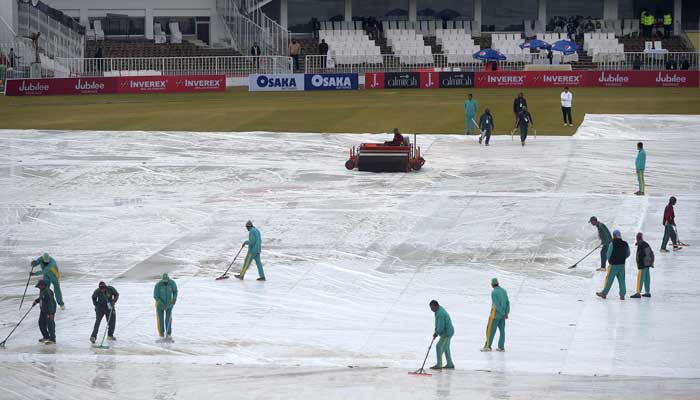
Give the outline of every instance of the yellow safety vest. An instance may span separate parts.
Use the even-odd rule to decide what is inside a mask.
[[[641,14],[640,18],[640,22],[642,25],[646,25],[646,12],[643,11]]]
[[[663,21],[664,25],[669,26],[667,25],[672,25],[672,17],[670,14],[666,14],[665,16],[664,14]]]
[[[653,25],[655,21],[655,17],[652,15],[647,15],[646,20],[646,24],[647,26],[651,26]]]

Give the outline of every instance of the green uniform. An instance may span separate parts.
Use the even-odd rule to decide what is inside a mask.
[[[476,126],[474,121],[476,117],[478,106],[476,100],[473,99],[464,101],[464,110],[466,122],[466,134],[476,134]]]
[[[249,239],[243,244],[248,246],[248,251],[244,263],[243,267],[240,274],[240,279],[244,279],[243,278],[252,261],[255,260],[258,271],[259,277],[263,279],[265,278],[263,267],[260,259],[261,249],[261,235],[259,231],[256,227],[251,227],[249,231]]]
[[[509,315],[510,307],[508,296],[506,290],[497,285],[492,291],[491,295],[492,301],[492,306],[487,326],[485,348],[490,349],[497,329],[499,330],[499,338],[498,349],[504,349],[505,339],[505,318]]]
[[[606,225],[599,221],[596,227],[598,231],[599,238],[601,242],[600,260],[601,266],[600,268],[605,268],[606,266],[608,257],[607,254],[609,246],[612,240],[611,234]]]
[[[617,279],[619,288],[619,294],[621,298],[625,296],[626,292],[625,275],[625,261],[630,255],[630,250],[628,244],[620,238],[613,240],[612,244],[608,249],[607,255],[610,266],[607,272],[604,289],[602,291],[603,295],[607,296],[614,280]]]
[[[163,337],[166,333],[169,337],[171,334],[172,309],[177,299],[178,291],[177,286],[174,280],[167,278],[169,279],[163,279],[156,284],[154,290],[154,298],[156,302],[157,321],[157,325],[159,336]]]
[[[53,291],[56,301],[59,306],[64,306],[60,284],[60,274],[55,260],[50,256],[48,262],[44,262],[43,255],[30,263],[33,266],[40,266],[41,270],[31,274],[34,275],[43,275],[43,280],[47,282],[47,286],[53,285]]]
[[[644,193],[645,189],[644,173],[645,169],[646,159],[646,153],[644,149],[640,149],[637,156],[635,161],[635,165],[640,193]]]
[[[439,306],[435,313],[435,329],[434,333],[438,335],[440,338],[436,346],[437,364],[435,365],[442,368],[442,356],[445,355],[446,363],[445,367],[449,368],[453,368],[454,366],[451,355],[450,344],[451,338],[454,334],[454,328],[449,315],[445,309],[441,306]]]

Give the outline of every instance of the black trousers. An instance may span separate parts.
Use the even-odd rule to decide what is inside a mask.
[[[321,68],[325,69],[326,67],[327,60],[327,56],[326,54],[322,54],[321,61]]]
[[[529,125],[525,124],[521,126],[520,127],[520,138],[522,143],[524,143],[526,141],[528,133],[528,126]]]
[[[299,68],[299,55],[293,55],[291,56],[293,59],[293,67],[294,71],[298,70]]]
[[[601,267],[599,268],[606,268],[607,260],[607,256],[608,246],[610,245],[603,245],[601,248],[600,255]]]
[[[109,318],[108,323],[108,336],[113,336],[115,330],[116,322],[116,311],[113,309],[111,312],[111,318],[110,315],[110,310],[98,308],[96,311],[96,318],[93,330],[91,336],[96,338],[98,333],[102,318],[106,318],[105,319]]]
[[[573,124],[572,119],[571,107],[563,107],[564,106],[561,107],[563,116],[564,122],[565,123]],[[568,121],[567,123],[567,119],[568,117]]]
[[[41,332],[44,339],[50,339],[54,341],[56,340],[55,329],[55,322],[53,318],[49,319],[49,314],[43,311],[39,315],[39,327]]]
[[[492,130],[488,129],[484,131],[485,143],[486,144],[488,145],[490,140],[491,135],[491,131]]]

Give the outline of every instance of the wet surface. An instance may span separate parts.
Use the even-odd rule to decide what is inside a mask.
[[[0,246],[0,332],[4,337],[28,308],[18,311],[30,260],[46,250],[58,259],[67,309],[57,314],[57,346],[38,345],[37,311],[24,322],[0,353],[0,386],[10,399],[43,398],[192,398],[205,394],[209,398],[313,398],[601,398],[605,397],[694,398],[700,387],[698,288],[697,250],[692,246],[675,253],[659,254],[662,212],[670,194],[679,198],[676,214],[682,241],[694,244],[700,237],[700,142],[698,117],[589,116],[574,138],[540,137],[523,148],[506,137],[496,137],[489,148],[478,146],[474,137],[419,136],[428,164],[417,174],[378,174],[344,170],[348,148],[361,141],[384,141],[386,137],[369,135],[242,134],[0,131],[0,218],[3,236]],[[616,299],[616,284],[607,301],[595,298],[605,274],[596,272],[596,253],[574,269],[566,269],[598,244],[595,229],[585,222],[594,214],[631,243],[640,229],[658,254],[652,276],[652,299]],[[406,375],[423,360],[434,322],[426,303],[434,297],[450,312],[457,332],[451,345],[458,369],[425,379]],[[108,350],[94,350],[87,341],[95,317],[89,297],[100,279],[120,290],[116,340]],[[490,306],[490,278],[498,276],[513,303],[505,353],[479,353]],[[255,282],[256,270],[252,266],[245,280],[213,280],[225,270],[247,236],[243,224],[250,218],[261,228],[267,283]],[[181,295],[174,311],[174,343],[157,343],[152,295],[154,278],[165,272],[177,279]],[[633,197],[635,142],[643,138],[648,152],[647,171],[648,197]],[[627,265],[627,297],[635,290],[636,269],[631,261]],[[242,255],[231,270],[239,271]],[[30,301],[37,291],[29,287]]]

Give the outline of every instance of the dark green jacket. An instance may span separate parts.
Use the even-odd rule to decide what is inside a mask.
[[[92,301],[95,308],[104,309],[108,309],[108,303],[112,303],[112,306],[117,301],[119,297],[119,293],[115,288],[111,286],[107,286],[106,291],[102,292],[99,288],[94,291],[92,295]]]
[[[56,303],[53,291],[46,287],[40,291],[39,297],[35,300],[39,302],[41,311],[48,314],[55,314],[56,312],[57,303]]]
[[[612,237],[610,232],[606,225],[601,222],[599,222],[597,226],[598,234],[602,244],[605,246],[609,245],[612,241]]]

